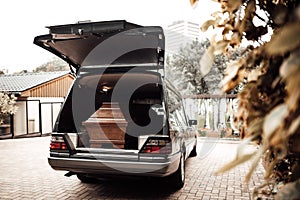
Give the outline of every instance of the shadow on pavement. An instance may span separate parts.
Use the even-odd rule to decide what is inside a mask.
[[[92,188],[96,187],[97,189],[92,193],[93,198],[99,199],[110,198],[108,199],[114,198],[129,199],[166,199],[172,194],[176,192],[169,184],[166,179],[156,178],[141,178],[119,179],[114,179],[106,178],[104,179],[99,179],[93,183],[87,183]]]

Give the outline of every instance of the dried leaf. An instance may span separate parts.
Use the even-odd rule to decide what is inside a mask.
[[[215,18],[220,16],[221,15],[223,14],[219,11],[215,11],[217,12],[214,12],[210,15]]]
[[[299,154],[300,152],[300,135],[298,134],[294,135],[293,135],[290,140],[290,150],[295,153]]]
[[[247,4],[245,11],[245,16],[243,18],[239,27],[237,27],[240,33],[246,33],[246,38],[249,39],[252,37],[249,35],[252,35],[256,33],[256,31],[252,31],[256,28],[255,27],[252,21],[255,14],[256,9],[255,0],[250,0]]]
[[[219,175],[234,168],[235,167],[251,159],[256,153],[257,152],[254,152],[249,154],[243,155],[244,156],[238,158],[227,164],[220,169],[216,172],[216,175]]]
[[[300,51],[298,51],[290,55],[290,57],[281,65],[280,70],[280,74],[283,78],[288,80],[289,76],[293,75],[294,74],[298,71],[299,71],[300,65]]]
[[[230,80],[225,84],[223,84],[223,91],[226,92],[227,92],[235,88],[242,80],[244,76],[242,75],[245,73],[245,69],[244,68],[240,68],[238,71],[237,76]]]
[[[234,27],[230,24],[226,24],[225,23],[224,28],[222,32],[223,37],[224,36],[234,30]]]
[[[209,20],[205,22],[204,22],[202,26],[201,25],[200,30],[204,32],[207,31],[210,26],[214,26],[216,24],[216,20]]]
[[[235,87],[240,81],[242,79],[244,72],[243,64],[244,60],[242,59],[237,60],[239,61],[232,61],[227,67],[225,74],[225,78],[222,80],[221,85],[223,86],[223,90],[226,91],[228,91]]]
[[[227,40],[220,40],[222,41],[218,41],[214,46],[214,55],[218,55],[226,52],[227,46],[228,48],[229,41]]]
[[[238,28],[239,32],[241,33],[245,32],[247,34],[249,31],[251,34],[251,31],[252,33],[255,27],[252,21],[253,20],[246,19],[248,18],[243,18],[243,21],[242,19],[241,24]]]
[[[261,160],[262,155],[264,151],[264,150],[261,146],[258,151],[255,155],[252,162],[251,166],[245,178],[245,182],[249,182],[250,179],[253,173],[257,167]]]
[[[270,14],[275,17],[273,17],[274,24],[278,25],[276,26],[281,26],[285,24],[283,23],[286,23],[288,15],[289,15],[289,10],[285,5],[279,4],[273,9],[272,10]]]
[[[300,100],[300,92],[299,87],[300,81],[299,76],[300,78],[300,52],[298,49],[298,51],[290,55],[290,57],[284,62],[280,68],[280,74],[286,81],[286,88],[288,95],[286,102],[290,110],[293,111],[297,109],[299,100]]]
[[[190,0],[190,2],[191,6],[195,6],[195,4],[199,1],[197,0]]]
[[[214,61],[214,50],[213,46],[210,46],[206,51],[202,57],[200,61],[200,70],[203,76],[207,75],[210,71]]]
[[[210,26],[212,26],[212,28],[218,27],[221,20],[221,17],[220,16],[216,16],[215,19],[208,20],[205,22],[203,24],[200,28],[200,30],[204,32],[207,31]]]
[[[275,200],[291,200],[300,199],[300,179],[299,179],[295,181],[287,184],[282,187],[279,191],[275,197]]]
[[[245,139],[238,145],[236,159],[229,163],[224,166],[216,172],[216,175],[218,175],[227,171],[237,166],[238,165],[243,163],[249,160],[255,155],[256,155],[255,158],[260,157],[261,157],[262,151],[258,151],[256,150],[250,153],[249,152],[245,153],[247,147],[251,141],[256,138],[259,134],[255,134]],[[252,167],[255,168],[255,166]],[[250,173],[249,176],[251,176]],[[258,154],[260,155],[257,155]]]
[[[253,197],[250,199],[259,199],[261,198],[257,198],[257,197],[260,192],[259,191],[267,186],[271,185],[270,184],[270,182],[266,182],[254,188],[251,196]]]
[[[262,132],[263,124],[263,118],[261,118],[255,117],[253,121],[251,121],[247,129],[247,134],[251,135],[255,134],[259,134],[259,136]]]
[[[256,11],[256,4],[255,0],[249,0],[245,10],[245,18],[252,19],[253,19],[254,15],[254,14]]]
[[[237,60],[239,61],[233,61],[230,63],[229,64],[225,72],[226,76],[231,79],[236,76],[238,71],[242,64],[243,64],[241,60]]]
[[[236,11],[241,5],[242,4],[242,0],[230,0],[226,1],[222,1],[222,5],[223,11],[227,11],[231,13]]]
[[[246,39],[247,38],[249,40],[251,39],[256,41],[259,38],[268,33],[268,27],[266,26],[258,26],[255,31],[252,30],[251,32],[255,32],[255,34],[247,35]]]
[[[277,130],[279,131],[275,132],[274,137],[271,138],[269,142],[269,146],[271,146],[276,155],[276,159],[280,160],[284,159],[287,154],[287,142],[288,138],[286,136],[286,132],[283,130]]]
[[[286,103],[291,111],[295,111],[297,109],[300,97],[300,92],[299,87],[300,83],[299,76],[300,78],[300,73],[293,75],[293,78],[290,79],[286,85],[286,88],[288,95],[286,102]]]
[[[289,52],[299,47],[300,45],[300,36],[299,38],[300,32],[300,23],[298,22],[299,23],[294,23],[287,25],[282,28],[276,33],[272,37],[270,42],[266,45],[266,52],[270,55],[282,55],[287,52]]]
[[[298,129],[299,131],[300,121],[300,116],[299,116],[295,119],[294,119],[290,126],[288,130],[288,135],[293,135]]]
[[[231,37],[230,41],[230,45],[232,46],[236,46],[240,45],[242,38],[241,34],[238,32],[234,32]]]
[[[248,82],[255,81],[257,81],[259,76],[263,73],[260,72],[262,71],[258,69],[254,70],[253,70],[248,74],[247,79]]]
[[[245,151],[247,148],[247,147],[250,143],[257,135],[252,135],[254,136],[251,136],[245,139],[239,144],[237,148],[237,152],[236,159],[240,159],[239,158],[244,156],[245,155]]]
[[[265,118],[265,120],[263,126],[263,130],[267,140],[271,140],[270,139],[277,128],[283,123],[284,123],[283,121],[285,118],[289,113],[288,109],[286,104],[281,104],[273,109]]]

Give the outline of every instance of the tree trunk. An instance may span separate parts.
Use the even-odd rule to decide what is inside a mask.
[[[219,115],[218,116],[219,108],[219,100],[217,99],[212,99],[212,105],[213,115],[212,119],[213,123],[213,129],[214,131],[218,130],[218,123],[219,123],[218,119]]]
[[[202,101],[204,101],[205,115],[204,128],[210,129],[210,125],[209,114],[209,100],[205,99]]]
[[[219,98],[219,110],[218,117],[219,115],[218,120],[218,127],[224,129],[222,128],[226,128],[226,118],[225,120],[226,116],[226,100],[225,98],[221,98],[220,100]]]

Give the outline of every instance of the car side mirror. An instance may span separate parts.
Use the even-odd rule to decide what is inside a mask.
[[[152,105],[150,109],[151,109],[159,116],[163,116],[163,126],[165,126],[166,122],[166,114],[164,106],[159,104],[156,104]]]
[[[197,125],[197,120],[189,120],[189,124],[190,126],[195,125]]]

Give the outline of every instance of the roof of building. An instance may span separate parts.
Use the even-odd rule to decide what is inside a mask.
[[[0,75],[0,91],[5,92],[22,92],[27,90],[45,83],[63,76],[69,74],[69,71],[60,71],[56,72],[47,72],[29,73],[25,73],[13,75]]]

